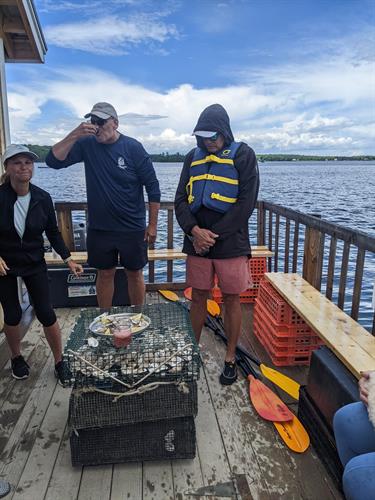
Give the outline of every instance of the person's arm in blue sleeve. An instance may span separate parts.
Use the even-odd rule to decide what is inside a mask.
[[[145,240],[147,240],[149,244],[155,243],[157,234],[157,228],[158,214],[160,207],[160,200],[161,196],[159,184],[152,162],[146,151],[144,151],[142,146],[144,157],[137,169],[137,174],[140,181],[145,187],[147,193],[149,205],[148,224],[145,233]]]
[[[64,139],[53,146],[46,158],[46,164],[52,168],[57,169],[64,168],[76,163],[82,162],[82,151],[78,140],[84,137],[87,137],[92,135],[96,135],[98,127],[88,122],[82,122],[79,126],[69,133]]]
[[[239,173],[239,192],[236,203],[225,213],[221,219],[212,226],[211,230],[215,233],[219,235],[219,239],[224,239],[229,237],[246,224],[252,213],[256,205],[259,188],[259,171],[256,157],[254,151],[245,144],[239,151],[238,155],[235,160],[235,165]]]

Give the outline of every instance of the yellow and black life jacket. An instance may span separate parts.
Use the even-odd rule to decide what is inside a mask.
[[[234,164],[234,159],[241,143],[231,142],[230,146],[215,154],[207,154],[207,151],[200,148],[195,149],[194,154],[190,168],[190,178],[186,187],[190,209],[194,214],[203,206],[218,212],[225,213],[237,200],[239,187],[238,172]]]

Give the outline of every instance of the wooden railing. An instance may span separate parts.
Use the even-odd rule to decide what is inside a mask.
[[[85,216],[86,228],[87,226],[87,202],[56,202],[55,207],[59,228],[66,244],[70,251],[75,251],[74,227],[73,222],[73,212],[84,212]],[[168,202],[162,201],[160,205],[159,222],[158,233],[164,242],[162,247],[172,249],[178,246],[180,249],[182,246],[182,235],[181,231],[174,231],[174,206],[173,202]],[[168,260],[166,264],[166,282],[163,282],[163,288],[179,289],[185,287],[185,282],[177,283],[174,280],[174,260]],[[154,284],[155,282],[155,261],[150,261],[148,265],[148,284]],[[160,286],[155,284],[156,287],[148,286],[149,291]]]
[[[326,296],[351,315],[352,319],[359,320],[361,311],[369,316],[373,333],[375,334],[375,315],[368,306],[364,312],[360,310],[362,288],[366,287],[366,297],[370,295],[375,277],[375,239],[362,232],[349,229],[320,219],[318,215],[308,215],[288,208],[264,201],[258,201],[257,205],[256,224],[252,217],[250,224],[252,230],[256,225],[257,245],[265,245],[275,253],[269,260],[269,271],[298,272],[319,291],[324,287]],[[163,241],[164,248],[182,248],[182,232],[174,223],[174,202],[161,202],[158,231],[159,235],[158,241]],[[60,229],[67,245],[71,251],[75,251],[72,212],[84,211],[87,223],[87,204],[76,202],[57,202],[55,205]],[[176,283],[174,279],[174,260],[167,261],[166,278],[162,286],[174,289],[182,288],[185,283]],[[148,270],[148,290],[161,286],[155,282],[155,263],[150,260]],[[366,260],[371,265],[364,281],[364,275]],[[348,311],[348,301],[350,306]]]
[[[274,251],[274,256],[270,261],[270,270],[287,272],[300,272],[305,279],[320,291],[324,286],[326,297],[337,304],[341,309],[346,309],[348,300],[350,306],[348,312],[354,320],[359,320],[361,297],[364,286],[366,290],[366,297],[370,297],[375,277],[375,239],[362,232],[353,230],[325,221],[314,215],[308,215],[288,208],[264,201],[259,201],[257,207],[257,245],[267,245],[269,249]],[[375,334],[375,314],[369,306],[366,311],[367,316],[372,315],[372,333]],[[363,280],[366,261],[369,266],[365,281]]]

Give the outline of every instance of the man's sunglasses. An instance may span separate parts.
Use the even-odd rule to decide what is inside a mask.
[[[209,141],[214,142],[219,138],[220,134],[218,131],[217,133],[212,136],[206,139]]]
[[[96,125],[100,127],[101,127],[110,119],[104,119],[94,116],[90,116],[91,124]]]

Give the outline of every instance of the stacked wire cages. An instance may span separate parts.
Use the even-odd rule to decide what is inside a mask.
[[[126,347],[115,348],[111,335],[93,336],[92,324],[101,312],[97,309],[82,310],[64,350],[64,358],[66,370],[65,383],[73,387],[69,408],[69,419],[72,465],[94,465],[132,461],[190,458],[195,457],[195,429],[194,418],[197,413],[197,381],[199,377],[200,357],[187,312],[177,304],[165,303],[136,307],[120,307],[111,309],[110,314],[139,313],[148,320],[149,326],[143,331],[133,334],[131,343]]]
[[[315,333],[305,322],[302,317],[297,314],[265,278],[260,283],[259,291],[254,310],[253,323],[253,330],[255,335],[265,348],[275,366],[284,366],[309,365],[312,352],[321,345],[323,345],[323,341]]]
[[[254,303],[258,295],[260,283],[264,275],[267,270],[267,263],[265,257],[257,257],[249,259],[249,270],[251,277],[252,284],[250,288],[244,291],[240,295],[240,299],[241,303]],[[223,303],[223,299],[221,291],[219,285],[217,277],[215,275],[215,282],[214,286],[211,291],[213,300],[220,304]]]

